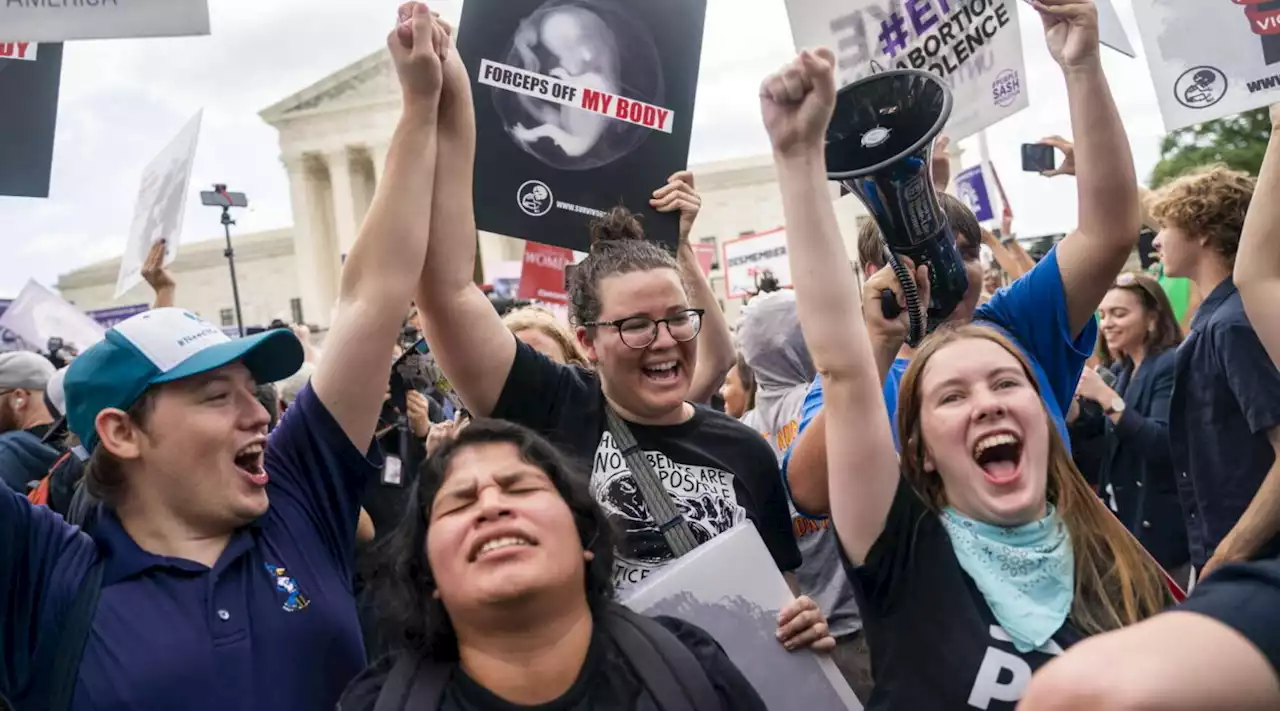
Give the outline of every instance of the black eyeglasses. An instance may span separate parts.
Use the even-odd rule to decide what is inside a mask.
[[[605,322],[590,322],[583,325],[590,327],[599,327],[606,326],[616,328],[623,343],[632,349],[644,349],[656,340],[660,324],[665,324],[672,338],[678,342],[687,342],[693,340],[700,332],[702,318],[706,311],[702,309],[688,309],[662,319],[653,319],[643,316],[635,316],[615,321]]]

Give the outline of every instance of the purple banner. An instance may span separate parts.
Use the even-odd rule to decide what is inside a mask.
[[[994,213],[986,184],[982,164],[961,171],[955,178],[956,193],[972,210],[979,222],[986,222],[994,219]]]
[[[118,323],[138,314],[143,313],[150,309],[150,305],[146,303],[88,311],[86,313],[104,327],[109,329]]]

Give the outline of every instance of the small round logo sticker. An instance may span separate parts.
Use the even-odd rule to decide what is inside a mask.
[[[890,130],[883,127],[876,127],[866,132],[861,139],[861,145],[865,148],[873,148],[882,144],[890,137]]]
[[[1222,71],[1215,67],[1205,65],[1192,68],[1183,73],[1175,83],[1174,91],[1176,100],[1184,106],[1194,109],[1203,109],[1215,105],[1225,96],[1228,86],[1228,79]]]
[[[518,205],[522,211],[531,216],[538,217],[546,215],[554,204],[553,196],[549,187],[543,182],[535,180],[529,180],[522,184],[517,192],[517,199]]]

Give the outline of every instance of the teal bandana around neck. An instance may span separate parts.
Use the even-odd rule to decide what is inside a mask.
[[[968,518],[951,507],[946,507],[940,517],[961,567],[974,581],[997,620],[1013,640],[1016,649],[1023,654],[1044,646],[1062,626],[1068,617],[1074,596],[1074,557],[1067,528],[1051,504],[1046,517],[1032,523],[1010,528],[995,526]]]

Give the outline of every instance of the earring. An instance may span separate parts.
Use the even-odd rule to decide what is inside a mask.
[[[21,399],[16,399],[15,402],[15,406],[17,407],[21,407],[24,405],[24,401]]]
[[[584,559],[587,561],[592,561],[595,557],[593,551],[589,550],[584,550]]]

